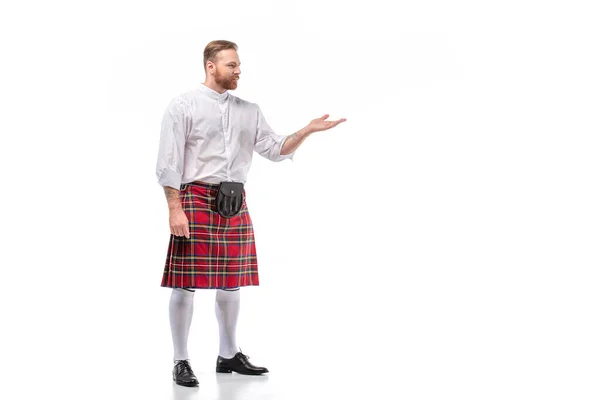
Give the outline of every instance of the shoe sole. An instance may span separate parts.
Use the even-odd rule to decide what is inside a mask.
[[[217,367],[216,370],[217,373],[230,373],[235,372],[239,374],[246,375],[251,375],[255,376],[257,375],[261,375],[265,373],[268,373],[268,371],[264,372],[251,373],[253,372],[244,373],[225,368],[219,367]]]
[[[194,387],[200,385],[197,383],[190,383],[178,382],[174,380],[174,382],[178,385],[188,387]]]

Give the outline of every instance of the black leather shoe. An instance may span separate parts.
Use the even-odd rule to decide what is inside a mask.
[[[269,372],[267,368],[255,366],[248,361],[249,357],[245,355],[241,352],[238,352],[232,359],[228,359],[218,356],[217,360],[216,373],[227,373],[236,372],[240,374],[249,375],[258,375]]]
[[[173,380],[179,385],[186,386],[190,387],[198,385],[198,381],[192,370],[188,360],[178,360],[173,370]]]

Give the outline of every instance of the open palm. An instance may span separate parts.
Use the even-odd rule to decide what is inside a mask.
[[[308,126],[314,132],[327,130],[332,128],[343,122],[347,120],[343,118],[333,121],[326,121],[330,114],[326,114],[320,118],[317,118],[311,121]]]

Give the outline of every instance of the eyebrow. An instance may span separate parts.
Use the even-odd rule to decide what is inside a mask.
[[[237,64],[235,61],[231,61],[227,63],[227,65],[232,64]],[[237,65],[240,65],[240,67],[242,63],[241,62]]]

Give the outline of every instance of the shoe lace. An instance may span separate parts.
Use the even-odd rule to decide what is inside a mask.
[[[177,365],[179,369],[184,370],[190,373],[193,373],[192,369],[188,361],[186,360],[182,360],[178,362]]]
[[[239,350],[240,355],[239,357],[246,361],[247,361],[251,358],[243,353],[241,348],[239,348],[240,352]]]
[[[240,354],[247,359],[249,359],[249,357],[243,353],[243,352],[241,348],[240,346],[239,350]]]

